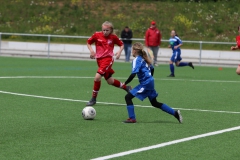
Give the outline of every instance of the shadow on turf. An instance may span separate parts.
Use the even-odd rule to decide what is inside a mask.
[[[142,121],[138,122],[139,123],[158,123],[165,124],[163,123],[167,124],[165,123],[174,124],[180,124],[177,122],[171,121],[167,121],[157,120],[155,121],[146,122]]]
[[[140,121],[138,119],[136,124],[143,123],[148,124],[146,123],[152,124],[150,123],[154,124],[153,123],[170,124],[179,124],[178,122],[173,120],[173,121],[160,120],[150,121]],[[109,119],[97,119],[99,118],[95,119],[92,121],[102,122],[111,122],[109,123],[113,122],[117,122],[121,123],[125,120],[124,119],[121,121],[114,120],[112,119],[109,121]],[[105,104],[105,105],[110,106],[122,107],[122,105],[109,104]],[[99,108],[99,106],[101,107],[105,107],[102,105],[103,106],[99,105],[98,105]],[[93,120],[89,120],[91,121]]]
[[[150,124],[154,123],[165,124],[180,124],[177,122],[171,121],[167,121],[157,120],[155,121],[137,121],[136,125],[137,124],[145,124],[149,123]],[[101,123],[102,122],[106,123],[107,122],[111,123],[114,122],[119,123],[123,123],[123,121],[119,121],[111,119],[111,121],[110,121],[107,119],[96,119],[92,120],[87,120],[85,121],[100,122]]]

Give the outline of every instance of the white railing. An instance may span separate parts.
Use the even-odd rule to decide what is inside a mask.
[[[83,39],[87,39],[90,37],[88,36],[77,36],[59,35],[41,34],[32,34],[14,33],[1,33],[0,31],[0,56],[1,54],[1,47],[2,35],[7,35],[11,36],[15,35],[16,36],[29,36],[42,37],[46,37],[47,39],[48,47],[47,56],[49,59],[50,55],[50,51],[51,37],[56,38],[72,38]],[[201,66],[202,56],[202,45],[205,44],[217,44],[230,45],[234,45],[237,43],[233,42],[221,42],[203,41],[191,41],[183,40],[184,43],[190,43],[199,44],[199,63]],[[139,41],[144,41],[144,39],[142,38],[133,38],[130,40]],[[168,40],[161,40],[164,42],[168,42]]]

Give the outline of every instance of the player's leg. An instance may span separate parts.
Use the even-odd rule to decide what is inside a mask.
[[[123,122],[126,123],[136,123],[136,118],[134,110],[134,106],[132,100],[134,97],[131,93],[129,93],[125,96],[125,100],[127,105],[128,116],[129,118],[125,121]]]
[[[171,58],[170,57],[169,65],[171,74],[167,77],[175,77],[174,69],[174,65],[173,64],[175,61],[175,57],[176,53],[174,51],[173,54]]]
[[[236,70],[236,72],[239,76],[240,74],[240,64],[239,64]]]
[[[182,58],[181,57],[181,50],[177,52],[176,59],[176,66],[178,67],[182,67],[189,66],[193,68],[194,70],[194,67],[192,63],[193,62],[181,62]]]
[[[127,92],[128,92],[132,89],[131,86],[126,86],[126,85],[122,83],[118,80],[112,77],[112,74],[110,74],[106,73],[104,76],[108,84],[114,86],[118,88],[123,89]]]
[[[122,83],[118,80],[112,77],[113,74],[115,73],[113,69],[112,68],[113,63],[113,59],[110,58],[109,60],[106,60],[104,64],[106,65],[103,68],[102,66],[102,70],[104,73],[104,77],[108,84],[116,87],[119,88],[123,89],[128,92],[131,90],[131,86],[126,86],[126,85]]]
[[[101,86],[101,81],[102,75],[100,73],[96,73],[94,80],[94,84],[93,88],[92,97],[88,103],[85,105],[90,106],[92,106],[96,104],[96,102],[97,96]]]
[[[139,85],[135,87],[125,96],[125,100],[127,105],[128,115],[129,113],[129,118],[125,121],[123,122],[128,123],[135,123],[136,121],[136,119],[134,111],[134,106],[132,100],[135,97],[142,101],[147,97],[148,97],[148,91],[146,90],[146,86],[143,86],[140,84]],[[150,88],[154,86],[154,83],[153,86],[147,86],[148,88],[151,87]]]
[[[151,98],[150,96],[149,99],[153,107],[158,108],[167,113],[173,116],[177,119],[178,119],[179,122],[182,123],[183,119],[179,110],[175,110],[168,106],[168,105],[161,103],[156,100],[156,97],[152,99]]]

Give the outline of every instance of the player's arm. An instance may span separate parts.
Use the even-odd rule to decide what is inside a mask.
[[[90,52],[90,58],[93,59],[94,59],[96,54],[91,45],[92,44],[88,44],[87,42],[87,46]]]
[[[127,85],[129,83],[135,78],[136,74],[137,73],[132,73],[125,82],[124,84]]]
[[[87,46],[90,52],[90,58],[93,59],[94,59],[96,54],[91,45],[91,44],[95,42],[95,34],[87,40]]]
[[[152,77],[154,74],[154,68],[151,64],[150,69]]]
[[[231,49],[232,50],[237,50],[238,48],[237,44],[236,46],[232,46]]]
[[[115,39],[115,44],[117,44],[120,48],[118,52],[117,51],[115,55],[117,60],[118,58],[119,60],[122,50],[123,52],[124,46],[124,45],[122,41],[117,37]]]
[[[177,41],[178,39],[179,44],[175,46],[174,45],[174,49],[177,49],[184,44],[182,43],[181,39],[178,38]]]

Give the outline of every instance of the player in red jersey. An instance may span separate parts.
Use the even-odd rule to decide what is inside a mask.
[[[115,79],[111,76],[114,74],[114,69],[113,71],[112,66],[114,62],[114,57],[113,59],[114,53],[113,54],[114,44],[117,44],[119,47],[120,45],[120,49],[115,55],[118,60],[124,47],[123,42],[114,34],[113,33],[113,24],[107,21],[102,24],[102,31],[100,32],[96,32],[87,40],[87,44],[88,48],[90,51],[90,58],[93,59],[97,58],[96,59],[98,65],[98,69],[94,79],[94,84],[92,96],[91,100],[87,103],[87,106],[92,106],[96,104],[96,100],[101,84],[101,80],[102,76],[104,77],[108,84],[123,89],[127,92],[131,90],[131,87],[126,85]],[[91,45],[93,44],[94,42],[96,46],[96,53],[93,49]]]
[[[239,34],[236,38],[236,41],[237,45],[235,46],[233,46],[232,45],[231,50],[235,50],[240,49],[240,26],[238,26],[238,30]],[[240,75],[240,64],[239,64],[236,71],[237,74]]]

